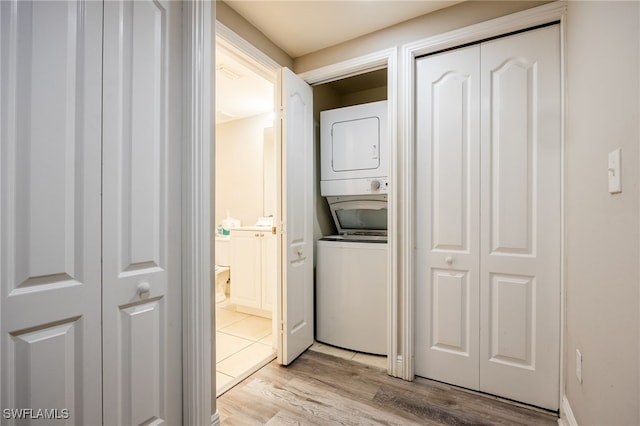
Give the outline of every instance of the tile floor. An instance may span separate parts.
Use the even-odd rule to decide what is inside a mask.
[[[352,360],[360,363],[377,367],[383,369],[387,370],[387,357],[356,352],[328,345],[319,342],[315,342],[309,349],[313,351],[322,353],[348,360]]]
[[[235,306],[228,299],[216,305],[215,313],[216,317],[216,397],[228,390],[276,357],[272,339],[272,324],[270,319],[237,312]],[[309,350],[319,352],[377,367],[383,369],[387,369],[387,357],[360,353],[335,347],[321,343],[315,342]]]
[[[272,338],[271,319],[251,315],[237,312],[234,305],[228,299],[216,305],[216,396],[221,394],[276,357],[272,344]]]

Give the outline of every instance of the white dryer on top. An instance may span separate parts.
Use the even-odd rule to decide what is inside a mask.
[[[321,129],[321,196],[331,196],[382,194],[388,193],[388,159],[387,100],[324,111],[320,113]]]

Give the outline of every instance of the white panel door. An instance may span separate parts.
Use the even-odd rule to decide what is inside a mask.
[[[417,60],[416,109],[417,164],[416,183],[416,374],[421,375],[554,410],[558,408],[560,345],[561,126],[559,29],[556,25]]]
[[[33,413],[23,411],[21,425],[40,409],[47,409],[40,421],[44,424],[101,424],[101,377],[100,232],[101,68],[102,4],[97,2],[1,1],[0,6],[0,354],[0,406],[4,409],[34,409]],[[14,424],[13,420],[3,419],[3,424]]]
[[[278,362],[286,366],[293,361],[313,343],[314,326],[313,251],[313,153],[314,149],[313,136],[313,100],[311,87],[285,67],[279,73],[280,89],[279,98],[282,114],[280,129],[281,151],[281,203],[282,227],[280,249],[281,291],[278,297],[277,315],[281,322],[281,338],[278,338]]]
[[[561,165],[561,123],[559,26],[555,25],[482,44],[482,142],[481,166],[482,198],[481,257],[480,390],[551,409],[557,409],[559,402],[560,321]]]
[[[470,388],[478,388],[478,378],[479,262],[479,140],[480,49],[478,45],[422,59],[417,62],[416,115],[417,158],[416,195],[417,210],[416,267],[417,286],[415,306],[417,327],[415,368],[416,374]]]
[[[179,424],[181,420],[181,240],[180,199],[181,89],[181,2],[141,0],[137,1],[109,1],[104,4],[104,29],[103,198],[103,327],[104,423],[125,425],[147,423]]]

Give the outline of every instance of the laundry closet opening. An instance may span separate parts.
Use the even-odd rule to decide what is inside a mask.
[[[382,68],[326,83],[313,86],[314,120],[316,124],[316,224],[314,238],[316,242],[315,305],[315,338],[317,342],[350,351],[355,359],[359,356],[367,358],[365,354],[375,355],[379,358],[368,357],[369,361],[385,368],[387,351],[388,260],[387,239],[389,230],[387,209],[389,184],[388,103],[388,68]]]

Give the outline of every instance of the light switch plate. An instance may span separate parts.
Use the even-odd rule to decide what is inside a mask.
[[[621,193],[621,149],[619,148],[609,153],[608,158],[608,184],[610,194]]]

